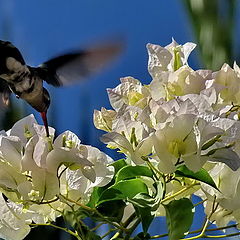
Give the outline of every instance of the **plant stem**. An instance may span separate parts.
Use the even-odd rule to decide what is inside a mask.
[[[69,229],[61,227],[60,227],[56,225],[48,223],[44,224],[35,224],[31,223],[33,224],[29,224],[29,226],[48,226],[53,227],[60,230],[64,231],[71,235],[75,237],[79,240],[82,240],[78,234],[74,232]]]
[[[66,200],[79,206],[88,211],[94,212],[97,210],[93,208],[91,208],[79,202],[77,202],[74,200],[70,199],[67,197],[63,195],[59,195],[62,197]]]
[[[39,205],[48,204],[58,201],[59,199],[57,196],[56,198],[48,201],[40,201],[26,200],[22,201],[25,202],[29,202],[34,203]]]
[[[194,203],[194,207],[195,207],[207,201],[207,199],[205,199],[195,204]]]
[[[186,187],[185,187],[179,191],[173,194],[172,195],[161,200],[161,203],[163,203],[172,199],[179,195],[188,190],[194,186],[199,185],[199,183],[196,183],[196,182],[192,184]]]
[[[233,224],[228,226],[215,228],[210,229],[206,229],[205,232],[217,231],[222,230],[223,230],[231,228],[237,227],[237,224]],[[166,234],[156,235],[151,237],[151,239],[163,238],[164,237],[168,236],[168,233],[164,233]],[[200,233],[202,231],[202,227],[201,229],[195,230],[188,233],[189,234]]]
[[[236,236],[240,235],[240,232],[235,233],[222,235],[205,235],[202,237],[207,238],[223,238]]]
[[[207,228],[208,224],[208,219],[206,219],[201,231],[200,234],[199,234],[196,236],[191,237],[183,239],[186,240],[192,240],[204,237],[205,236],[205,232]]]
[[[84,209],[88,211],[92,212],[96,214],[101,218],[102,218],[102,220],[119,229],[125,232],[126,230],[127,229],[123,227],[118,224],[115,223],[109,220],[103,215],[96,210],[98,209],[92,208],[91,208],[81,203],[77,202],[74,200],[68,198],[68,197],[61,195],[64,199],[79,206]]]
[[[146,161],[149,167],[153,172],[154,175],[157,180],[159,180],[159,179],[155,172],[156,172],[163,178],[164,177],[163,173],[162,173],[156,168],[155,167],[147,157],[144,157],[143,160]]]
[[[188,239],[188,240],[192,240],[205,237],[206,236],[205,233],[209,223],[208,219],[212,219],[211,218],[212,216],[217,209],[218,207],[218,203],[216,203],[216,196],[214,196],[214,201],[213,201],[211,213],[209,214],[208,218],[206,216],[205,223],[203,225],[202,229],[199,235],[188,238],[185,238],[185,240]]]
[[[141,219],[137,219],[137,220],[133,225],[128,231],[127,235],[125,236],[124,240],[129,240],[131,235],[136,228],[139,224],[141,221]]]
[[[113,228],[112,227],[109,231],[104,234],[101,238],[103,239],[107,236],[112,232],[117,231],[117,229]]]
[[[135,211],[134,213],[130,215],[128,219],[121,225],[125,228],[135,219],[136,215]],[[111,240],[116,239],[124,232],[121,230],[117,232],[111,239]]]
[[[103,223],[99,223],[99,224],[92,228],[91,231],[95,231],[100,227],[105,224]]]

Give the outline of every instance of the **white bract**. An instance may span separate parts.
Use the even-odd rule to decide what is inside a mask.
[[[2,131],[0,137],[0,190],[7,198],[1,197],[2,212],[0,222],[0,237],[7,239],[22,239],[27,235],[30,230],[29,224],[33,222],[38,223],[45,223],[53,221],[65,211],[69,209],[64,196],[73,196],[73,199],[80,202],[87,202],[95,186],[104,186],[110,182],[114,174],[114,167],[109,165],[114,161],[110,157],[93,147],[81,144],[77,136],[69,131],[64,132],[53,141],[54,135],[54,128],[49,128],[51,137],[47,138],[45,135],[45,130],[43,126],[38,125],[32,114],[22,119],[14,125],[12,129],[7,132]],[[47,204],[49,200],[52,204]]]
[[[217,73],[210,70],[194,70],[186,63],[190,53],[197,45],[190,43],[180,45],[173,40],[171,44],[165,47],[153,44],[146,44],[149,56],[148,67],[152,80],[148,85],[142,85],[140,81],[130,77],[123,78],[116,88],[108,90],[109,100],[114,110],[103,109],[94,113],[95,127],[109,132],[102,136],[101,140],[111,148],[116,148],[126,155],[131,165],[146,165],[146,159],[163,174],[173,174],[180,166],[184,165],[193,172],[199,171],[210,163],[217,166],[224,166],[231,175],[237,176],[240,165],[240,146],[239,101],[240,97],[239,93],[240,73],[239,68],[235,62],[233,69],[225,63]],[[240,213],[240,205],[234,202],[239,197],[236,193],[233,197],[222,195],[221,200],[218,199],[223,210],[219,211],[216,215],[222,216],[223,212],[234,211],[234,216]],[[176,182],[168,182],[166,192],[173,195],[177,190],[184,188],[184,184],[191,184],[181,180],[183,184]],[[225,182],[226,174],[220,171],[215,177],[222,178],[221,182]],[[187,190],[181,197],[188,196],[199,188]],[[229,182],[238,183],[230,177],[225,186],[233,185]],[[208,186],[204,192],[212,191],[212,187]],[[233,202],[232,206],[227,200],[229,197]],[[224,222],[228,222],[231,217]],[[222,192],[223,184],[220,189]]]
[[[240,222],[240,204],[239,200],[240,196],[240,168],[236,171],[232,170],[224,164],[218,162],[209,172],[211,176],[215,182],[219,190],[212,188],[206,184],[201,184],[202,190],[195,193],[204,199],[208,199],[205,205],[205,211],[207,215],[210,215],[212,210],[213,205],[218,204],[217,210],[211,216],[211,220],[216,222],[218,226],[224,226],[230,221],[235,221]]]

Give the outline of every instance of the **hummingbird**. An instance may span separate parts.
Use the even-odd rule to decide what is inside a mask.
[[[48,123],[47,118],[47,111],[51,103],[50,95],[46,88],[43,87],[43,81],[56,87],[71,85],[87,78],[91,75],[101,70],[113,60],[122,50],[122,44],[118,41],[111,41],[100,44],[94,45],[86,49],[69,52],[50,59],[36,67],[33,67],[26,64],[22,55],[18,48],[14,46],[11,42],[0,40],[0,90],[2,97],[2,102],[4,105],[8,105],[11,93],[15,94],[16,97],[24,100],[36,110],[40,112],[46,131],[46,136],[49,137]]]

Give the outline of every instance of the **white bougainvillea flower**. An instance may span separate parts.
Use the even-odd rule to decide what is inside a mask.
[[[142,111],[139,111],[133,107],[130,106],[126,108],[126,112],[124,112],[120,111],[117,118],[116,119],[113,124],[113,127],[112,132],[117,132],[125,136],[128,140],[128,141],[132,143],[135,142],[136,147],[137,143],[141,141],[141,140],[149,135],[149,131],[151,131],[145,124],[141,122],[139,117],[144,117],[140,115]]]
[[[177,116],[180,117],[186,114],[192,114],[196,119],[196,123],[193,127],[193,131],[196,139],[197,146],[195,154],[186,155],[184,158],[185,163],[190,162],[200,163],[200,166],[195,165],[195,171],[207,161],[223,162],[236,171],[240,166],[239,152],[239,142],[240,136],[235,134],[239,132],[239,124],[233,120],[225,118],[221,118],[213,113],[213,110],[210,104],[216,103],[216,93],[213,88],[203,91],[199,94],[188,94],[167,102],[161,102],[158,104],[154,101],[150,101],[151,117],[152,126],[157,130],[156,134],[163,133],[166,125],[172,122]],[[162,147],[166,143],[165,138],[167,139],[169,134],[164,134],[162,140],[163,142]],[[208,113],[212,111],[212,115]],[[166,145],[165,149],[169,149]],[[171,161],[167,163],[170,164]]]
[[[220,106],[225,105],[230,105],[234,104],[235,105],[239,105],[240,103],[240,88],[239,84],[240,80],[239,72],[238,68],[239,68],[235,63],[234,65],[234,69],[231,68],[228,64],[224,64],[221,69],[217,72],[215,74],[212,84],[218,91],[218,103]]]
[[[115,148],[121,150],[119,151],[123,153],[135,164],[143,164],[144,162],[145,161],[141,158],[147,156],[152,152],[152,146],[153,148],[152,141],[152,135],[150,135],[146,138],[142,139],[140,142],[139,141],[135,147],[133,143],[132,143],[124,136],[119,133],[115,132],[105,134],[101,137],[101,141],[106,144],[108,144],[111,148]]]
[[[101,187],[106,185],[112,180],[114,173],[114,167],[110,165],[113,161],[111,158],[96,148],[90,146],[86,146],[85,157],[94,165],[91,168],[87,166],[85,168],[76,170],[74,171],[69,169],[66,174],[66,178],[69,188],[73,190],[77,190],[83,200],[86,202],[88,201],[91,193],[92,193],[93,187]]]
[[[113,108],[117,111],[123,107],[124,105],[137,106],[141,108],[144,108],[147,104],[148,97],[149,95],[149,91],[146,87],[142,85],[140,81],[131,77],[125,77],[127,78],[122,78],[120,79],[121,83],[116,88],[112,89],[107,89],[108,94],[110,102]]]
[[[0,196],[0,238],[11,240],[23,240],[30,231],[30,228],[28,224],[32,222],[29,220],[29,216],[28,215],[24,213],[22,205],[13,203],[14,202],[6,202],[2,195],[1,193]]]
[[[58,136],[54,142],[53,146],[53,150],[48,153],[46,161],[47,163],[47,168],[50,173],[55,173],[59,167],[63,164],[69,168],[66,175],[67,182],[69,187],[83,193],[83,194],[88,191],[92,191],[94,186],[103,186],[107,184],[112,178],[114,174],[114,170],[113,166],[108,165],[114,161],[111,158],[96,148],[90,146],[82,145],[79,140],[77,136],[69,131],[67,131],[62,134]]]
[[[117,113],[113,110],[108,110],[104,108],[101,108],[101,111],[95,110],[94,111],[94,117],[93,115],[94,120],[94,124],[97,129],[100,129],[108,132],[112,130],[112,124],[116,117]]]
[[[21,143],[25,146],[28,140],[33,136],[37,134],[38,135],[43,137],[47,135],[46,134],[44,131],[44,126],[41,126],[37,124],[36,120],[33,115],[34,114],[32,114],[28,116],[23,118],[16,122],[13,126],[7,133],[8,136],[16,136],[20,138]],[[49,131],[50,135],[54,135],[55,130],[51,127],[49,127]]]
[[[156,101],[162,98],[169,100],[174,98],[177,96],[182,96],[188,94],[200,94],[201,91],[205,89],[208,81],[212,80],[213,76],[212,71],[208,70],[201,70],[195,71],[186,65],[185,65],[180,68],[174,72],[162,72],[158,78],[153,79],[149,86],[152,98]]]
[[[240,194],[240,168],[236,171],[232,170],[223,163],[219,163],[215,165],[209,172],[219,190],[217,190],[204,183],[201,183],[201,188],[202,190],[194,193],[204,199],[207,197],[207,200],[205,204],[205,213],[208,215],[212,214],[210,220],[215,221],[218,226],[225,226],[231,221],[240,221],[240,204],[239,200]],[[212,206],[214,202],[219,204],[213,215],[212,212]]]
[[[191,100],[190,101],[194,106],[195,110],[195,114],[204,114],[207,112],[214,112],[212,107],[215,103],[216,105],[217,98],[217,94],[215,89],[213,88],[208,88],[210,89],[205,89],[198,94],[188,94],[181,96],[177,97],[176,99],[177,101],[178,99],[179,105],[181,101],[184,102],[187,100]]]
[[[4,159],[8,164],[17,169],[20,170],[21,166],[22,144],[19,137],[17,136],[6,136],[5,134],[1,134],[3,135],[0,135],[0,152],[2,159]]]
[[[50,204],[40,204],[42,205],[37,204],[33,204],[28,207],[27,212],[30,220],[37,224],[44,224],[50,222],[56,221],[56,218],[61,216],[61,212],[64,210],[68,209],[65,203],[63,203],[58,200],[58,201],[53,202]],[[25,208],[24,211],[26,211]]]
[[[83,168],[86,166],[91,168],[94,165],[83,155],[85,149],[83,145],[81,145],[80,141],[77,136],[73,133],[69,131],[65,131],[65,132],[58,136],[54,142],[53,146],[53,150],[48,153],[46,161],[48,171],[53,173],[57,171],[57,169],[62,165],[60,164],[64,164],[67,166],[75,165],[78,168]]]
[[[29,189],[29,183],[26,176],[24,175],[15,168],[8,164],[9,163],[0,162],[0,185],[1,193],[2,191],[7,197],[12,199],[13,200],[17,200],[23,196],[24,190]],[[24,186],[25,186],[23,189],[21,188]]]
[[[68,131],[57,137],[53,144],[51,137],[46,139],[44,127],[37,124],[33,116],[31,115],[16,123],[13,128],[6,133],[3,131],[0,137],[0,155],[1,163],[0,180],[0,187],[7,197],[13,200],[30,201],[45,201],[53,199],[59,195],[61,186],[58,176],[61,165],[71,169],[81,171],[84,177],[92,183],[88,187],[93,189],[94,185],[103,185],[105,181],[108,183],[113,175],[113,167],[107,166],[111,159],[96,149],[94,152],[90,146],[82,145],[76,135]],[[98,160],[94,160],[97,154],[105,164],[100,168]],[[54,129],[50,128],[50,135],[54,136]],[[96,172],[101,169],[101,173]],[[105,172],[107,175],[103,176]],[[106,162],[103,156],[105,156]]]
[[[215,205],[213,201],[207,201],[205,205],[205,212],[208,217],[209,215],[209,220],[213,222],[219,227],[224,227],[228,225],[231,221],[238,222],[239,218],[238,216],[234,217],[236,216],[234,215],[239,215],[239,210],[235,211],[228,210],[224,208],[219,205],[216,210],[212,214],[212,210],[214,206],[216,209],[216,203],[215,201]]]
[[[191,52],[196,46],[196,44],[192,43],[189,42],[183,45],[180,45],[173,39],[171,44],[167,45],[166,47],[162,47],[159,45],[151,44],[147,44],[147,48],[149,56],[148,67],[149,72],[153,79],[158,78],[160,73],[163,71],[168,71],[172,72],[184,65],[187,65],[187,60]]]
[[[51,205],[47,204],[41,205],[33,204],[24,209],[24,205],[15,203],[9,200],[7,202],[0,193],[0,238],[12,240],[19,239],[19,240],[24,239],[29,232],[30,232],[30,228],[29,224],[33,222],[37,224],[43,224],[49,222],[55,221],[57,217],[61,216],[61,211],[66,208],[65,204],[64,204],[59,201],[51,203]]]
[[[167,100],[172,99],[176,96],[182,96],[188,94],[198,94],[207,87],[205,86],[206,81],[212,79],[212,76],[211,71],[195,71],[191,69],[191,68],[187,66],[183,66],[173,73],[170,74],[167,82],[165,87],[166,91]]]
[[[197,153],[197,144],[195,135],[193,131],[194,125],[196,121],[196,116],[188,114],[184,114],[186,115],[181,115],[176,117],[173,122],[167,125],[162,129],[157,130],[154,135],[153,140],[154,149],[159,160],[159,164],[158,166],[160,171],[167,173],[173,173],[176,169],[176,163],[180,162],[190,155],[193,156]],[[196,171],[200,168],[202,164],[196,159],[190,161],[186,161],[185,163],[190,170]]]
[[[38,152],[38,147],[36,148],[39,138],[38,140],[38,136],[33,136],[29,141],[26,146],[24,155],[22,159],[22,171],[25,172],[31,171],[32,185],[32,189],[30,193],[28,193],[29,199],[33,198],[35,200],[49,200],[53,198],[58,194],[59,194],[59,182],[57,176],[57,171],[53,173],[53,172],[48,171],[46,168],[38,166],[36,161],[34,160],[42,157],[38,155],[36,159],[36,149],[37,149]],[[45,152],[44,156],[48,155]],[[47,147],[44,144],[43,147]]]
[[[178,116],[186,114],[191,114],[195,116],[199,116],[198,106],[198,102],[195,97],[195,95],[185,95],[189,97],[184,98],[180,97],[169,101],[160,102],[150,101],[149,106],[151,111],[150,115],[151,119],[152,127],[156,130],[164,128],[165,125],[172,122],[175,117]],[[199,101],[201,101],[200,97],[199,96]],[[208,108],[210,106],[206,104]]]
[[[240,123],[235,121],[231,119],[217,117],[216,115],[212,114],[206,114],[202,115],[202,119],[199,119],[198,124],[198,130],[200,133],[199,143],[199,147],[202,151],[202,155],[209,156],[209,161],[220,162],[224,163],[233,170],[237,170],[240,166],[240,154],[239,149],[240,141],[240,136],[239,131],[240,127]]]
[[[87,202],[95,186],[103,186],[109,183],[112,179],[114,175],[114,167],[110,164],[114,161],[105,154],[93,147],[81,144],[77,136],[69,131],[65,132],[52,141],[54,134],[54,129],[50,128],[50,138],[45,137],[45,128],[37,124],[33,116],[31,115],[16,123],[12,129],[7,132],[2,131],[0,134],[0,191],[7,197],[4,198],[0,195],[1,214],[0,219],[0,237],[7,239],[22,239],[29,233],[30,229],[29,224],[33,222],[39,224],[55,221],[65,210],[71,210],[64,199],[60,194],[67,196],[77,201],[82,201]],[[51,203],[47,204],[49,199]]]

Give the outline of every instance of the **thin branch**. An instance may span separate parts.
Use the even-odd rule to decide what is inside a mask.
[[[193,205],[195,207],[207,201],[207,199],[205,199]]]
[[[111,233],[115,231],[117,231],[117,229],[115,228],[110,228],[112,229],[108,229],[110,230],[106,232],[101,238],[103,239]]]
[[[163,203],[172,199],[186,191],[195,186],[199,185],[199,183],[194,182],[194,183],[186,187],[185,187],[179,191],[173,194],[172,195],[161,200],[161,203]]]
[[[204,235],[204,238],[223,238],[236,236],[240,235],[240,232],[238,232],[236,233],[229,234],[223,235]]]
[[[42,224],[37,224],[31,223],[33,224],[29,224],[29,226],[48,226],[53,227],[60,230],[64,231],[71,235],[75,237],[79,240],[81,240],[81,239],[78,235],[78,234],[74,232],[69,229],[61,227],[58,226],[50,223]]]
[[[233,225],[229,225],[224,227],[219,227],[210,229],[206,229],[205,232],[219,231],[224,230],[231,228],[236,228],[237,226],[237,224],[231,224]],[[151,239],[155,239],[162,238],[168,236],[168,233],[164,233],[166,234],[156,235],[151,237]],[[202,231],[202,227],[201,229],[195,230],[188,233],[188,234],[192,234],[199,233]],[[208,235],[206,236],[211,236],[209,235]],[[239,232],[238,234],[240,234]]]
[[[104,223],[100,223],[98,224],[94,227],[91,229],[89,230],[94,231],[95,231],[100,227],[103,225],[104,225]]]
[[[121,226],[120,225],[113,222],[109,220],[103,215],[96,210],[98,209],[92,208],[91,208],[79,202],[77,202],[74,200],[70,199],[65,196],[61,195],[64,199],[75,204],[88,211],[92,212],[96,214],[104,221],[119,229],[123,230],[125,233],[126,229]]]
[[[129,216],[129,218],[121,225],[125,228],[127,228],[127,226],[135,219],[136,215],[135,211],[134,213]],[[111,240],[116,239],[124,232],[121,230],[117,232],[111,239]],[[129,229],[125,229],[127,230]]]

